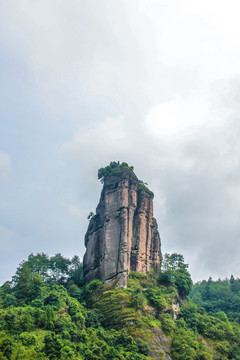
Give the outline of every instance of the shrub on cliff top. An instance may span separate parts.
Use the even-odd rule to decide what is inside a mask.
[[[112,162],[107,166],[98,170],[98,179],[103,183],[106,178],[110,175],[112,174],[118,169],[128,168],[129,169],[134,170],[134,168],[133,166],[129,166],[128,164],[124,162],[120,163],[119,161],[117,162],[113,161],[115,162]]]

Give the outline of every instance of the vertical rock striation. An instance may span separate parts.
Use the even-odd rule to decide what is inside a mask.
[[[91,218],[85,238],[86,253],[84,254],[83,264],[85,280],[88,282],[94,279],[99,279],[105,282],[110,282],[118,278],[118,286],[126,287],[128,275],[130,271],[147,272],[151,269],[158,269],[162,257],[160,249],[161,243],[156,221],[153,217],[153,198],[154,194],[143,185],[139,184],[139,180],[130,168],[117,169],[111,174],[105,178],[100,200],[96,210],[96,214]]]

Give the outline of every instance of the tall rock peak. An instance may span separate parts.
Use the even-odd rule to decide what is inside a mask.
[[[103,187],[99,203],[96,209],[96,214],[91,217],[85,239],[86,250],[83,261],[84,275],[87,282],[95,279],[99,279],[105,282],[111,282],[118,279],[118,286],[126,287],[129,272],[133,271],[146,273],[151,269],[158,269],[161,259],[161,243],[156,221],[153,217],[153,200],[154,194],[147,188],[145,184],[138,180],[132,168],[125,163],[120,164],[114,162],[107,167],[99,170],[99,177],[103,183]]]

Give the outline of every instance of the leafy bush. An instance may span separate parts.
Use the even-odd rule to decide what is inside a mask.
[[[37,341],[37,337],[33,334],[26,332],[22,332],[19,337],[19,338],[24,346],[30,346],[35,345]]]
[[[133,271],[132,270],[129,274],[129,279],[139,279],[137,280],[147,279],[148,277],[149,276],[145,273],[140,273]]]
[[[175,322],[170,314],[165,313],[165,314],[160,315],[159,319],[161,322],[161,327],[164,332],[168,335],[172,336],[175,330],[176,326],[176,322]]]
[[[45,336],[44,341],[44,350],[45,354],[49,357],[50,360],[55,359],[60,359],[61,357],[62,344],[60,336],[53,334],[55,333],[50,332],[49,334]]]
[[[162,311],[164,309],[168,306],[168,304],[166,300],[164,295],[159,288],[155,287],[149,287],[151,288],[147,289],[146,294],[147,298],[152,306],[158,311]]]
[[[141,309],[143,309],[147,302],[145,297],[143,293],[143,290],[141,286],[138,286],[134,292],[133,291],[132,296],[130,300],[129,305],[133,307],[138,310]]]

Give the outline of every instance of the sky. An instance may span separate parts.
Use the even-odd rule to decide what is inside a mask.
[[[0,1],[0,251],[0,284],[12,278],[19,263],[33,253],[43,252],[52,255],[59,253],[70,258],[76,254],[82,259],[84,252],[84,237],[88,224],[87,215],[96,209],[102,185],[97,178],[97,170],[113,161],[123,161],[134,166],[136,176],[145,182],[154,193],[154,213],[159,225],[163,252],[183,254],[194,281],[212,278],[240,277],[240,60],[240,4],[238,0],[115,0],[22,0]]]

